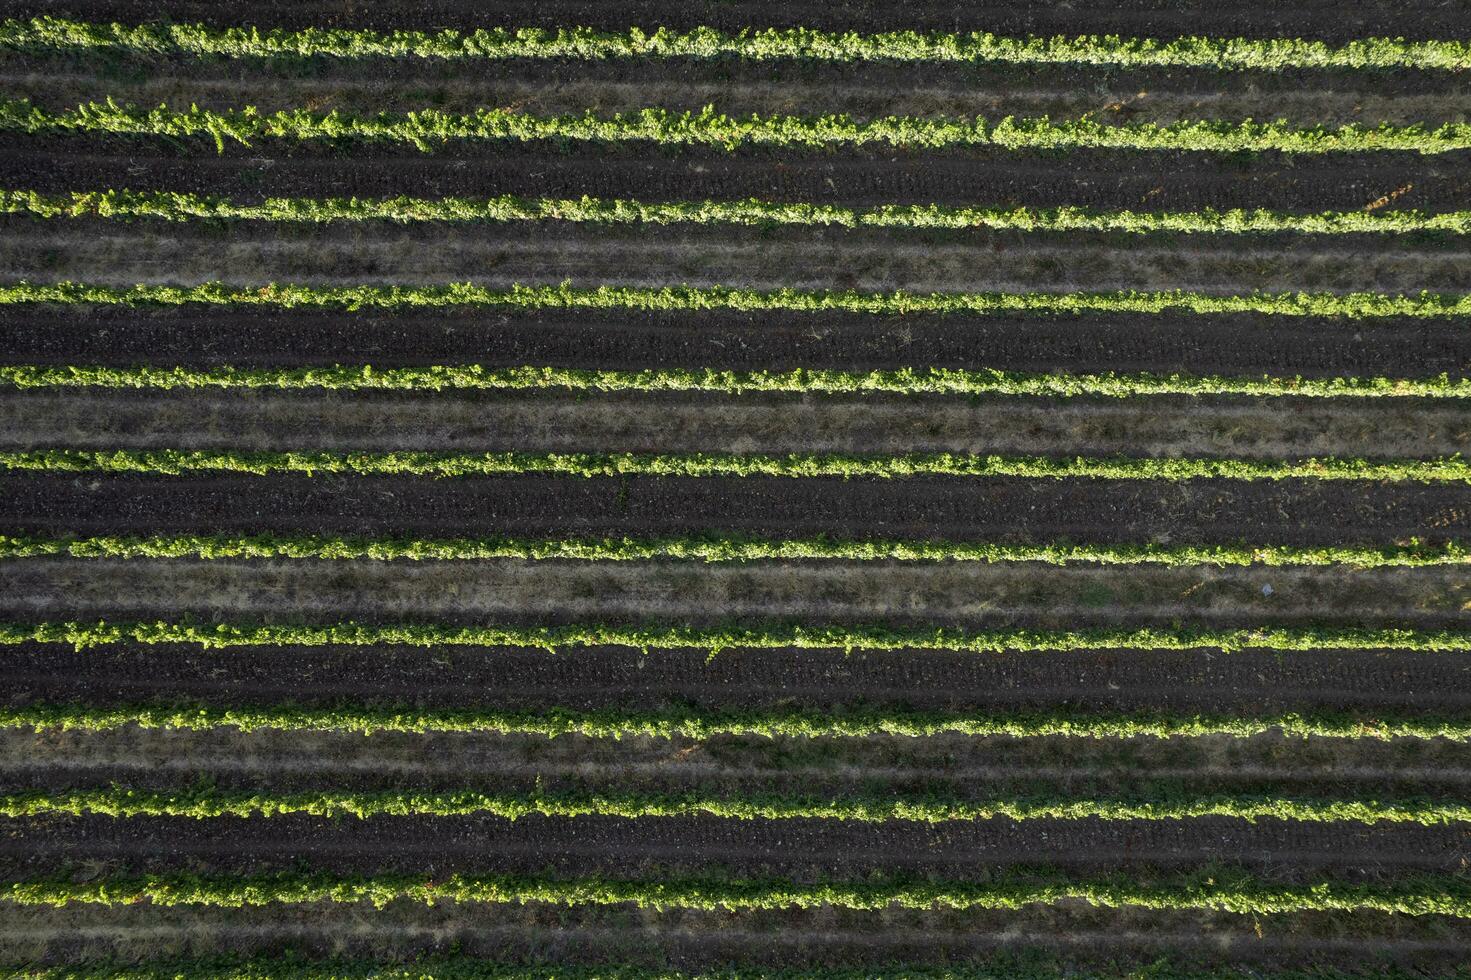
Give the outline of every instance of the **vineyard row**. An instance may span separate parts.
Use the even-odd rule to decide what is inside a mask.
[[[59,815],[214,819],[299,814],[318,817],[439,816],[489,815],[514,820],[533,815],[560,817],[602,816],[633,819],[701,816],[745,820],[815,819],[873,823],[892,821],[932,823],[997,819],[1149,821],[1223,817],[1253,821],[1266,818],[1317,823],[1395,823],[1436,826],[1471,822],[1471,805],[1430,801],[1320,800],[1230,796],[1152,796],[1148,799],[1111,799],[1046,796],[980,800],[886,795],[836,799],[796,798],[764,794],[731,798],[687,793],[583,793],[491,794],[474,791],[427,793],[413,791],[261,793],[210,789],[175,792],[114,788],[0,794],[0,816],[15,818]]]
[[[222,153],[227,139],[249,147],[253,139],[345,139],[402,144],[428,152],[453,140],[577,141],[604,143],[647,142],[668,146],[819,148],[873,146],[913,149],[992,146],[1015,150],[1057,150],[1097,148],[1235,153],[1271,151],[1293,154],[1394,151],[1439,154],[1471,148],[1471,123],[1457,122],[1437,126],[1392,124],[1297,127],[1283,121],[1195,121],[1108,124],[1089,119],[1005,118],[993,121],[982,118],[886,117],[861,121],[843,114],[815,117],[786,115],[730,117],[709,106],[697,112],[652,107],[604,116],[594,112],[541,116],[491,106],[463,114],[432,109],[361,116],[296,109],[262,112],[253,107],[220,111],[192,105],[185,110],[162,105],[149,109],[108,100],[55,111],[21,100],[0,101],[0,130],[33,134],[78,132],[173,137],[210,137]]]
[[[1471,398],[1471,379],[1446,375],[1423,378],[1356,377],[1228,377],[1204,375],[1106,372],[1079,374],[977,369],[931,368],[861,371],[803,368],[786,371],[656,368],[637,370],[588,369],[530,366],[497,368],[472,365],[379,368],[370,365],[290,368],[182,367],[70,365],[0,365],[0,383],[24,389],[78,387],[169,390],[180,389],[307,389],[404,391],[565,389],[606,392],[795,393],[799,394],[990,395],[1057,397],[1091,396],[1126,397],[1167,395],[1340,398],[1418,397],[1454,399]]]
[[[1156,565],[1169,567],[1250,566],[1386,568],[1471,564],[1471,551],[1459,542],[1372,547],[1343,545],[1334,546],[1110,544],[1095,543],[1013,544],[971,541],[825,538],[765,539],[738,534],[676,537],[538,538],[495,537],[430,539],[298,534],[48,537],[0,534],[0,560],[59,556],[89,559],[173,559],[472,560],[499,559],[629,561],[670,559],[715,562],[786,560],[897,561],[1136,565]]]
[[[122,287],[80,282],[30,283],[25,281],[0,285],[0,304],[54,303],[132,306],[201,304],[230,307],[361,309],[404,309],[494,306],[528,309],[615,309],[649,311],[700,311],[704,310],[826,312],[885,314],[950,313],[964,314],[1117,312],[1149,314],[1177,311],[1199,314],[1250,313],[1351,319],[1401,317],[1461,317],[1471,315],[1471,295],[1423,292],[1414,295],[1352,292],[1214,294],[1195,291],[1005,292],[928,293],[781,289],[775,290],[682,286],[647,287],[608,285],[586,288],[560,284],[515,284],[503,289],[462,282],[441,285],[323,286],[290,283],[240,287],[216,281],[184,286],[141,284]]]
[[[639,626],[584,624],[549,626],[336,623],[324,625],[199,624],[184,622],[96,622],[0,623],[0,646],[27,643],[66,644],[80,650],[119,643],[158,644],[197,644],[210,651],[253,646],[459,646],[532,648],[555,652],[558,648],[611,646],[650,650],[695,649],[714,655],[726,649],[793,649],[860,651],[939,650],[974,653],[1091,650],[1276,650],[1280,651],[1391,650],[1414,652],[1471,652],[1471,632],[1357,627],[1270,627],[1229,629],[1171,628],[1052,630],[1014,629],[972,631],[942,628],[924,629],[866,625],[839,626],[775,624],[743,627]]]
[[[1250,481],[1294,479],[1427,482],[1471,482],[1471,457],[1457,456],[1419,460],[1376,460],[1357,458],[1318,457],[1287,460],[1256,460],[1225,458],[1084,457],[1064,458],[938,453],[877,456],[842,454],[801,454],[773,455],[718,453],[650,454],[618,453],[452,453],[416,451],[378,453],[185,451],[167,449],[102,451],[48,449],[0,451],[0,471],[85,472],[134,472],[167,475],[199,473],[407,475],[437,477],[544,474],[586,477],[628,475],[674,477],[859,477],[889,479],[922,476],[1069,478],[1144,480],[1228,479]]]
[[[1294,737],[1389,740],[1407,738],[1471,742],[1471,718],[1375,711],[1371,717],[1340,712],[1289,713],[1255,716],[1077,712],[1013,712],[1009,713],[851,710],[838,715],[811,711],[762,711],[694,713],[577,711],[555,708],[525,711],[482,709],[428,709],[414,706],[317,708],[291,705],[223,708],[191,703],[102,707],[94,705],[34,703],[0,708],[0,729],[100,732],[129,727],[193,731],[210,730],[432,734],[453,733],[558,737],[572,735],[615,740],[636,737],[706,739],[718,736],[745,736],[807,738],[925,737],[947,735],[982,737],[1169,738],[1219,736],[1245,738],[1274,733]]]
[[[961,207],[930,204],[888,204],[864,208],[755,199],[655,202],[587,197],[564,199],[505,195],[488,198],[302,198],[268,197],[258,203],[245,203],[225,197],[184,192],[117,189],[61,193],[0,189],[0,212],[55,217],[147,218],[170,221],[235,220],[317,223],[348,221],[455,222],[558,221],[603,224],[779,225],[959,230],[974,228],[1049,232],[1094,231],[1140,233],[1296,233],[1319,234],[1432,232],[1461,235],[1471,233],[1471,211],[1428,213],[1413,210],[1333,211],[1311,213],[1258,209],[1243,209],[1155,212],[1068,206],[1045,208],[1013,207]]]
[[[1185,874],[1146,883],[1119,878],[1082,882],[1048,870],[1031,876],[995,874],[989,882],[904,880],[809,884],[779,879],[749,880],[710,878],[649,881],[597,878],[565,879],[512,875],[382,875],[341,877],[308,873],[221,877],[180,873],[98,878],[86,883],[62,879],[0,883],[0,900],[28,906],[82,904],[124,906],[146,901],[156,906],[244,907],[288,903],[370,903],[380,908],[394,902],[542,903],[562,906],[627,904],[656,909],[742,910],[832,907],[858,910],[907,909],[1019,909],[1030,905],[1077,901],[1104,908],[1213,910],[1241,914],[1275,914],[1314,911],[1364,911],[1471,918],[1471,884],[1457,877],[1428,877],[1399,884],[1349,884],[1326,880],[1302,886],[1277,885],[1215,869],[1207,873]]]
[[[603,31],[582,27],[377,32],[373,30],[329,28],[292,29],[245,27],[216,28],[201,24],[144,24],[94,23],[46,16],[0,22],[0,46],[24,50],[101,50],[144,54],[225,57],[285,57],[482,59],[737,58],[754,60],[799,59],[843,63],[876,61],[1102,65],[1125,67],[1189,67],[1267,70],[1314,68],[1460,70],[1471,67],[1471,44],[1457,40],[1408,41],[1394,38],[1368,38],[1334,46],[1317,40],[1184,37],[1168,40],[1111,36],[1006,37],[989,33],[831,32],[804,28],[747,30],[733,33],[712,28]]]

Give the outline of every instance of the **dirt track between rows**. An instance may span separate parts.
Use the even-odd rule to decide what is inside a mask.
[[[1457,567],[1363,570],[1336,568],[1222,569],[961,563],[803,562],[765,561],[749,563],[532,561],[508,560],[453,562],[36,558],[8,568],[0,615],[17,621],[194,619],[251,622],[318,622],[330,619],[389,622],[625,622],[722,624],[732,622],[873,623],[999,628],[1163,627],[1180,622],[1216,627],[1350,625],[1453,629],[1463,623],[1462,611],[1471,601],[1471,572]]]
[[[541,366],[637,370],[656,367],[781,370],[810,367],[856,370],[943,367],[1052,371],[1140,371],[1227,375],[1411,377],[1471,374],[1471,350],[1465,342],[1465,326],[1454,319],[1344,321],[1240,315],[899,316],[787,313],[638,314],[596,311],[530,314],[495,308],[431,314],[357,312],[69,309],[42,306],[0,309],[0,344],[14,363],[195,366],[305,366],[366,363],[378,367],[476,363],[491,366]]]
[[[1213,456],[1285,458],[1318,456],[1399,457],[1411,446],[1418,457],[1452,456],[1471,444],[1471,409],[1456,401],[1428,405],[1398,400],[1343,402],[1282,398],[1219,400],[1185,398],[1037,400],[1000,397],[831,396],[532,392],[430,393],[278,391],[144,391],[81,389],[0,391],[0,448],[140,449],[145,448],[347,452],[429,451],[867,453],[954,452],[1058,455]]]
[[[365,144],[348,159],[301,144],[260,141],[247,149],[230,143],[221,156],[211,144],[192,154],[155,141],[84,137],[15,137],[0,170],[8,186],[56,192],[120,188],[224,195],[249,203],[268,197],[519,196],[561,198],[621,198],[648,201],[767,199],[860,207],[887,204],[1030,207],[1081,206],[1154,211],[1269,207],[1289,211],[1359,210],[1396,191],[1395,206],[1433,212],[1471,208],[1471,182],[1464,154],[1430,155],[1333,154],[1305,159],[1267,152],[1246,157],[1158,151],[1074,150],[1064,154],[981,148],[956,153],[834,150],[819,153],[685,149],[673,154],[635,145],[589,149],[489,144],[494,152],[454,144],[430,155]]]
[[[62,863],[107,862],[124,874],[188,869],[210,873],[260,873],[303,866],[335,873],[420,873],[437,877],[453,873],[530,873],[557,876],[642,878],[656,874],[778,876],[811,881],[860,879],[887,868],[889,878],[918,874],[953,880],[974,879],[990,868],[1050,866],[1096,873],[1118,868],[1184,870],[1220,863],[1245,868],[1274,882],[1313,881],[1331,871],[1349,880],[1378,880],[1405,872],[1452,872],[1464,863],[1471,838],[1463,828],[1329,826],[1266,820],[1250,823],[1220,818],[1130,823],[1095,821],[977,821],[928,826],[900,823],[876,825],[810,820],[735,821],[712,818],[602,818],[376,817],[363,820],[279,816],[266,820],[202,820],[170,818],[53,818],[39,825],[19,820],[0,820],[0,874],[38,876]]]
[[[428,480],[411,477],[254,476],[170,476],[9,473],[0,476],[8,532],[66,534],[291,532],[364,535],[482,536],[488,534],[546,536],[757,534],[771,536],[935,538],[960,540],[1300,544],[1394,543],[1413,536],[1429,542],[1464,539],[1471,530],[1471,506],[1465,486],[1304,480],[1264,481],[1195,480],[1182,482],[919,477],[899,480],[820,478],[579,478],[528,476]]]
[[[1233,964],[1269,968],[1306,956],[1319,966],[1359,967],[1367,960],[1429,969],[1460,966],[1468,928],[1455,920],[1338,913],[1330,916],[1306,914],[1245,918],[1222,913],[1092,909],[1079,905],[1038,906],[1015,912],[944,913],[803,911],[708,913],[686,910],[642,910],[633,922],[624,908],[547,908],[445,903],[429,906],[400,903],[369,916],[354,906],[223,909],[78,906],[59,911],[0,906],[0,947],[15,961],[32,962],[86,951],[101,959],[147,958],[176,953],[211,956],[223,950],[273,952],[283,944],[315,955],[407,960],[448,951],[500,961],[545,964],[549,947],[563,963],[641,962],[652,957],[693,970],[708,962],[738,962],[776,969],[843,966],[878,971],[897,963],[922,963],[927,957],[956,959],[1038,949],[1101,964],[1175,954],[1228,957]]]
[[[0,730],[0,757],[6,773],[2,791],[63,790],[111,785],[176,792],[206,779],[221,790],[319,793],[327,790],[443,792],[474,790],[520,794],[542,791],[696,793],[719,799],[779,794],[794,798],[941,794],[948,798],[978,800],[1035,795],[1113,798],[1227,794],[1328,799],[1463,799],[1471,782],[1471,747],[1447,741],[1306,740],[1277,735],[1129,741],[1047,738],[885,737],[826,739],[722,737],[705,740],[630,738],[615,742],[585,738],[467,734],[409,735],[382,732],[370,738],[348,733],[145,729],[135,727],[88,734]]]
[[[725,651],[712,659],[702,650],[641,652],[622,648],[566,648],[556,653],[496,648],[280,647],[210,651],[166,646],[98,648],[81,653],[57,645],[0,648],[0,673],[10,703],[82,701],[101,704],[194,701],[224,706],[288,703],[540,711],[557,707],[579,710],[656,711],[934,710],[947,712],[1070,711],[1147,711],[1251,715],[1324,709],[1465,713],[1471,706],[1471,658],[1464,654],[1342,651],[1303,652],[1115,651],[1014,653],[986,655],[904,650],[882,653],[805,650]]]
[[[1125,235],[962,232],[903,234],[883,230],[609,227],[595,225],[465,224],[405,226],[351,223],[320,226],[253,224],[77,222],[40,224],[24,216],[0,219],[0,276],[19,281],[75,280],[114,286],[222,281],[243,287],[285,282],[331,286],[471,283],[501,289],[520,283],[567,283],[584,290],[607,284],[653,288],[675,283],[693,287],[727,286],[762,290],[855,289],[866,292],[1191,291],[1219,295],[1265,292],[1383,293],[1458,292],[1471,288],[1471,252],[1452,240],[1419,246],[1377,236],[1346,248],[1331,238],[1185,236],[1161,245]]]
[[[1417,5],[1411,17],[1401,0],[1365,0],[1347,9],[1329,0],[1306,0],[1286,6],[1230,6],[1194,0],[1181,4],[1134,0],[1084,8],[1062,7],[1044,0],[1025,0],[1021,3],[977,3],[960,7],[937,0],[919,0],[899,8],[858,0],[829,4],[795,3],[778,6],[746,0],[672,3],[668,0],[633,0],[613,8],[580,0],[509,0],[490,10],[472,0],[428,0],[399,10],[372,5],[345,6],[332,0],[278,1],[253,6],[249,23],[260,25],[353,27],[378,29],[444,27],[461,28],[582,25],[611,30],[627,29],[630,24],[688,29],[703,24],[722,28],[802,26],[832,30],[878,31],[907,29],[1077,35],[1103,33],[1165,37],[1207,34],[1256,37],[1317,37],[1332,41],[1367,36],[1456,37],[1465,24],[1455,4]],[[0,9],[7,16],[51,15],[93,19],[199,21],[225,26],[241,24],[240,9],[214,0],[47,0],[7,0]]]

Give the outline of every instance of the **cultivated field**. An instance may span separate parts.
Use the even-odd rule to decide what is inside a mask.
[[[213,0],[0,0],[0,975],[22,977],[681,977],[1323,980],[1471,978],[1471,11],[1461,0],[1267,4],[1118,0],[1112,4],[510,0],[225,5]]]

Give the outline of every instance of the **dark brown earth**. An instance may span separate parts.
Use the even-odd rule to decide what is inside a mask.
[[[1336,322],[1310,317],[1127,315],[1098,314],[976,317],[913,315],[886,317],[823,313],[701,313],[697,324],[688,313],[522,313],[492,309],[389,316],[373,312],[158,310],[7,308],[0,310],[0,345],[15,362],[44,364],[298,366],[370,364],[379,367],[477,363],[489,366],[545,366],[634,370],[657,367],[779,370],[812,367],[858,370],[936,367],[1082,372],[1114,370],[1227,375],[1420,377],[1471,372],[1471,346],[1465,342],[1465,326],[1451,319]]]
[[[465,0],[427,0],[409,7],[326,0],[278,1],[251,6],[249,23],[260,25],[394,28],[582,25],[614,30],[630,26],[685,28],[706,25],[732,30],[750,26],[801,26],[834,30],[978,30],[1009,34],[1104,33],[1162,37],[1207,34],[1235,36],[1307,36],[1332,40],[1367,36],[1454,37],[1464,33],[1465,11],[1453,0],[1407,3],[1402,0],[1365,0],[1348,8],[1325,0],[1306,0],[1288,5],[1224,5],[1195,0],[1128,0],[1101,6],[1062,6],[1042,0],[957,6],[935,0],[921,0],[898,7],[869,0],[852,0],[824,5],[804,3],[778,5],[750,0],[704,0],[675,4],[662,0],[635,0],[612,7],[580,0],[509,0],[490,8]],[[240,8],[207,0],[70,0],[0,3],[0,16],[52,15],[91,19],[201,21],[226,26],[242,23]]]
[[[1218,155],[1184,152],[1083,150],[1055,153],[979,149],[951,152],[831,150],[820,153],[651,149],[634,144],[595,149],[488,143],[451,144],[428,155],[368,144],[355,147],[351,158],[318,145],[261,141],[248,148],[230,144],[218,155],[212,142],[186,154],[187,144],[87,136],[40,138],[11,136],[12,151],[0,163],[7,185],[52,192],[111,188],[154,189],[224,195],[252,204],[266,197],[518,196],[564,198],[596,197],[651,201],[764,199],[857,207],[899,203],[965,206],[1052,207],[1062,205],[1150,211],[1243,208],[1313,211],[1360,209],[1402,188],[1395,205],[1434,213],[1471,207],[1471,179],[1465,154],[1335,154],[1305,158],[1286,154]]]
[[[399,903],[368,915],[357,906],[226,909],[82,906],[45,912],[0,907],[0,947],[14,962],[65,961],[83,956],[129,960],[170,955],[211,955],[223,946],[244,953],[279,953],[284,947],[307,955],[409,961],[424,955],[459,953],[507,963],[546,964],[550,954],[561,964],[634,964],[699,971],[714,963],[782,969],[847,967],[875,972],[900,964],[937,963],[959,966],[996,954],[1049,953],[1101,968],[1145,967],[1167,956],[1171,963],[1289,968],[1300,962],[1354,969],[1394,965],[1428,970],[1455,968],[1471,938],[1462,924],[1433,917],[1394,917],[1375,914],[1301,914],[1246,918],[1225,913],[1098,910],[1079,905],[1030,908],[1016,912],[858,912],[823,909],[740,913],[608,908],[499,907],[442,903],[432,906]]]
[[[9,620],[166,620],[289,623],[353,620],[362,622],[583,624],[588,622],[675,623],[713,627],[734,623],[888,624],[909,629],[1109,629],[1189,627],[1219,629],[1350,627],[1455,630],[1464,620],[1463,606],[1471,597],[1471,575],[1460,569],[1229,568],[1223,569],[974,563],[765,561],[758,564],[650,561],[621,562],[493,560],[438,562],[251,560],[35,558],[10,571],[8,589],[0,598],[0,617]]]
[[[204,651],[188,647],[119,645],[76,652],[65,646],[29,644],[0,648],[0,674],[8,703],[82,701],[102,704],[204,700],[210,704],[413,705],[428,709],[472,708],[504,710],[725,711],[932,710],[963,713],[1110,711],[1265,715],[1285,711],[1339,709],[1463,715],[1471,710],[1471,655],[1354,650],[1283,654],[1266,651],[1104,651],[980,654],[928,651],[854,652],[790,649],[724,651],[712,658],[703,650],[641,652],[622,648],[566,648],[555,652],[507,648],[270,647]]]
[[[696,535],[736,532],[772,536],[893,537],[1033,541],[1308,544],[1357,543],[1388,545],[1414,536],[1432,542],[1464,538],[1471,523],[1466,488],[1452,484],[1197,480],[1183,482],[919,477],[893,481],[826,478],[567,478],[528,476],[428,480],[398,477],[268,476],[177,477],[133,475],[0,473],[0,490],[13,531],[43,534],[304,532],[451,537],[492,533],[523,536]]]
[[[221,280],[245,288],[281,281],[336,286],[415,284],[434,287],[463,281],[494,289],[552,281],[587,290],[609,283],[655,290],[675,281],[694,288],[732,286],[765,291],[854,289],[867,293],[1025,292],[1044,281],[1048,292],[1163,291],[1177,289],[1214,295],[1306,292],[1454,295],[1471,288],[1471,249],[1451,238],[1417,242],[1379,235],[1342,238],[1294,235],[1157,237],[1144,240],[1126,233],[842,228],[608,225],[573,223],[408,224],[346,223],[299,225],[265,222],[120,223],[102,218],[38,223],[30,217],[0,217],[0,270],[14,280],[80,280],[119,288],[139,283],[182,285]]]
[[[378,817],[346,821],[290,815],[254,820],[96,817],[0,821],[0,872],[7,877],[42,877],[68,866],[106,862],[119,874],[181,871],[239,875],[305,868],[340,874],[545,874],[550,876],[655,879],[660,876],[786,877],[810,882],[918,876],[973,881],[992,868],[1057,867],[1088,875],[1185,871],[1214,864],[1245,869],[1271,882],[1310,883],[1326,878],[1382,882],[1407,873],[1452,873],[1465,863],[1471,836],[1461,827],[1358,826],[1203,818],[1187,821],[982,821],[924,825],[909,823],[867,824],[812,820],[744,821],[702,817],[662,818],[526,817],[513,821],[488,817]]]
[[[1441,800],[1453,803],[1465,797],[1471,780],[1464,747],[1447,741],[1306,739],[1277,735],[1128,740],[938,736],[922,740],[902,737],[782,739],[727,735],[708,739],[630,737],[617,742],[570,735],[557,738],[486,733],[427,734],[257,731],[246,741],[230,730],[180,731],[132,728],[86,733],[0,731],[1,792],[62,791],[115,784],[148,791],[177,792],[206,781],[219,789],[271,793],[341,791],[498,792],[689,793],[718,798],[768,795],[833,799],[851,796],[990,800],[1019,796],[1160,799],[1219,794],[1316,799]]]

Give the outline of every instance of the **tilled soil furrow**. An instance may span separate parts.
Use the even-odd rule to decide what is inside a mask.
[[[431,0],[408,7],[344,8],[327,0],[309,0],[253,7],[250,22],[260,26],[323,26],[388,30],[393,29],[588,26],[606,30],[625,30],[631,25],[687,29],[707,25],[727,30],[786,26],[870,32],[887,30],[990,31],[1002,34],[1115,34],[1168,38],[1201,34],[1255,37],[1314,37],[1331,41],[1373,36],[1421,38],[1460,37],[1464,24],[1455,5],[1420,6],[1408,17],[1404,6],[1391,0],[1367,0],[1349,9],[1321,0],[1266,7],[1222,6],[1199,2],[1163,5],[1154,0],[1129,0],[1102,8],[1061,8],[1041,0],[1002,4],[992,2],[957,7],[932,0],[891,8],[853,0],[827,5],[804,3],[776,7],[752,1],[672,3],[667,0],[634,0],[609,9],[571,0],[512,0],[489,10],[466,0]],[[0,10],[8,16],[54,15],[77,19],[176,22],[199,21],[220,26],[238,26],[240,10],[212,0],[66,0],[40,3],[33,0],[10,0]]]
[[[1206,963],[1276,965],[1284,955],[1308,956],[1317,965],[1357,966],[1382,954],[1425,969],[1462,963],[1466,928],[1455,920],[1342,913],[1326,916],[1309,913],[1246,918],[1225,913],[1095,910],[1080,906],[1040,906],[1015,912],[804,911],[709,913],[686,910],[643,910],[633,923],[623,909],[490,906],[444,902],[431,907],[401,903],[368,915],[353,906],[222,909],[74,906],[62,910],[0,906],[0,947],[11,961],[73,960],[80,954],[103,960],[148,960],[170,955],[207,956],[225,951],[272,954],[285,943],[310,955],[412,960],[437,953],[476,956],[502,962],[547,963],[547,948],[575,962],[622,962],[632,948],[692,966],[708,962],[752,964],[780,970],[804,966],[892,968],[893,963],[947,965],[999,951],[1045,951],[1115,968],[1121,963],[1146,963],[1184,951]]]
[[[1083,628],[1091,625],[1166,626],[1176,622],[1249,626],[1335,623],[1455,628],[1471,595],[1471,570],[1444,566],[1417,569],[1065,567],[1029,564],[758,561],[749,563],[531,561],[516,559],[451,562],[36,558],[8,567],[0,615],[19,621],[192,619],[257,622],[316,622],[340,619],[387,622],[642,622],[723,624],[731,621],[878,622],[994,627]]]
[[[1222,862],[1279,882],[1312,880],[1329,870],[1352,880],[1379,880],[1398,871],[1452,872],[1464,861],[1471,835],[1463,828],[1327,826],[1268,820],[1251,823],[1220,818],[1144,822],[992,820],[926,826],[898,823],[870,825],[828,821],[734,821],[711,818],[572,818],[380,817],[344,821],[287,815],[262,821],[92,817],[0,820],[0,872],[31,877],[59,864],[107,862],[113,873],[154,873],[187,868],[204,873],[258,873],[304,866],[338,874],[544,873],[558,876],[639,878],[654,870],[675,875],[791,876],[799,880],[849,880],[888,868],[894,876],[919,873],[960,880],[994,867],[1055,867],[1095,873],[1102,869],[1186,869]]]
[[[0,448],[13,449],[56,447],[99,450],[156,448],[285,451],[397,451],[744,452],[767,453],[818,452],[881,453],[936,452],[1292,458],[1316,456],[1393,457],[1409,445],[1421,456],[1455,455],[1471,443],[1471,407],[1410,400],[1357,403],[1272,399],[1246,401],[1182,398],[1056,401],[869,396],[816,396],[635,393],[592,396],[551,392],[436,393],[229,391],[131,392],[97,388],[0,392]]]
[[[1363,484],[1351,481],[1132,481],[916,477],[903,480],[743,478],[568,478],[529,476],[442,479],[383,477],[73,475],[0,473],[7,531],[49,534],[285,532],[433,536],[517,535],[576,536],[745,533],[772,536],[888,537],[1046,542],[1056,540],[1172,543],[1245,541],[1256,544],[1391,544],[1413,536],[1434,543],[1471,537],[1471,501],[1461,485]]]
[[[77,136],[60,139],[11,136],[12,148],[0,164],[5,186],[54,192],[123,188],[223,195],[251,204],[269,197],[489,197],[512,194],[526,197],[628,199],[653,201],[762,199],[837,205],[925,204],[1052,207],[1068,205],[1149,211],[1272,207],[1290,211],[1359,210],[1395,193],[1393,207],[1435,212],[1471,208],[1471,181],[1461,156],[1335,154],[1305,162],[1282,154],[1262,153],[1246,159],[1192,153],[1083,150],[1046,154],[979,148],[963,154],[834,150],[820,155],[762,152],[712,154],[691,148],[676,155],[629,146],[584,153],[512,146],[469,160],[470,147],[449,147],[432,155],[396,153],[385,147],[356,147],[351,159],[266,142],[221,154],[172,154],[153,143]]]
[[[1324,124],[1434,124],[1465,121],[1465,105],[1454,92],[1398,94],[1355,83],[1353,76],[1324,80],[1328,87],[1314,88],[1314,79],[1287,89],[1269,76],[1266,86],[1252,87],[1239,73],[1207,91],[1170,91],[1169,76],[1153,80],[1117,70],[1081,83],[1075,78],[1054,86],[1018,75],[988,80],[983,75],[953,86],[936,85],[912,76],[899,85],[870,77],[788,79],[690,76],[670,78],[661,64],[649,66],[638,80],[582,79],[575,63],[550,84],[544,74],[531,79],[442,77],[418,79],[387,76],[362,80],[325,74],[310,78],[258,77],[231,64],[224,78],[206,70],[124,77],[115,68],[104,77],[63,67],[28,71],[20,64],[0,73],[0,84],[8,94],[60,112],[83,102],[190,105],[221,111],[252,105],[264,113],[310,106],[360,116],[434,108],[444,112],[471,113],[484,106],[506,106],[531,115],[635,113],[648,106],[697,113],[710,104],[729,116],[844,114],[863,121],[891,116],[1088,118],[1128,123],[1279,118],[1301,128]]]
[[[227,706],[263,703],[413,705],[429,710],[478,707],[511,710],[679,711],[905,709],[987,713],[1013,711],[1141,711],[1263,714],[1336,708],[1463,712],[1471,702],[1467,655],[1349,651],[1298,653],[1128,650],[985,655],[898,651],[881,654],[809,650],[725,651],[712,659],[703,651],[640,651],[617,648],[570,649],[558,652],[466,648],[412,649],[385,647],[244,648],[206,652],[166,647],[106,647],[80,653],[58,646],[24,645],[0,649],[0,675],[12,704],[79,701],[107,705],[198,700]]]
[[[1410,377],[1471,374],[1471,346],[1465,343],[1466,326],[1453,319],[1341,322],[1307,317],[1138,315],[937,316],[909,315],[900,317],[783,313],[646,314],[587,311],[575,315],[494,310],[436,314],[353,312],[93,309],[85,316],[53,305],[0,308],[0,345],[11,362],[46,364],[300,366],[367,363],[380,367],[475,363],[491,366],[543,366],[634,370],[661,367],[788,370],[809,367],[866,370],[917,367],[991,368],[1049,372],[1130,371],[1232,375]]]
[[[1443,243],[1421,251],[1378,237],[1346,251],[1331,238],[1305,237],[1286,247],[1250,237],[1186,236],[1172,248],[1086,233],[1028,236],[1011,233],[948,233],[925,243],[874,231],[637,228],[526,224],[298,227],[258,223],[220,228],[196,224],[39,223],[25,218],[0,221],[0,269],[10,278],[34,281],[69,279],[113,285],[155,282],[178,284],[217,280],[243,286],[282,282],[346,285],[441,284],[464,281],[503,289],[515,283],[566,281],[580,289],[603,285],[831,289],[931,292],[1030,291],[1047,282],[1047,292],[1180,289],[1213,293],[1248,293],[1253,291],[1374,292],[1462,291],[1471,288],[1471,253]]]
[[[538,736],[379,733],[370,738],[344,733],[149,729],[133,727],[89,733],[0,730],[0,755],[10,788],[127,785],[172,786],[206,772],[222,787],[297,788],[304,791],[357,787],[456,790],[538,778],[591,785],[600,780],[708,786],[712,792],[737,785],[771,793],[784,780],[793,780],[793,795],[854,792],[885,783],[955,785],[957,794],[980,798],[1008,787],[1051,784],[1060,792],[1123,794],[1156,779],[1199,788],[1203,794],[1227,792],[1343,799],[1432,795],[1462,796],[1471,780],[1471,746],[1447,741],[1307,740],[1286,737],[1101,740],[935,736],[924,739],[876,736],[865,739],[804,739],[717,737],[703,740],[631,738],[614,741],[571,736],[551,740]]]

